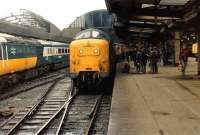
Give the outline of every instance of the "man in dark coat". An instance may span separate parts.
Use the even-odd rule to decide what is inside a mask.
[[[142,51],[140,50],[138,50],[136,54],[136,70],[138,73],[141,72],[142,68],[141,66],[142,62]]]
[[[131,59],[134,63],[134,67],[138,66],[137,65],[136,59],[137,49],[135,48],[133,48],[131,56]]]
[[[142,58],[141,63],[141,69],[143,73],[146,73],[146,67],[148,58],[146,49],[143,49],[142,51],[142,55],[141,58],[142,56],[141,60]]]
[[[158,73],[158,64],[157,64],[159,60],[160,57],[158,51],[155,49],[153,49],[150,53],[149,59],[150,59],[151,72],[154,73]]]

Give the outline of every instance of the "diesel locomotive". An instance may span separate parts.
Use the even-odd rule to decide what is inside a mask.
[[[17,82],[21,80],[28,79],[32,78],[47,72],[51,70],[53,70],[64,67],[68,65],[67,61],[69,61],[69,48],[67,43],[63,43],[50,41],[41,40],[29,38],[20,37],[2,33],[0,33],[0,88],[4,86],[4,84],[12,84]]]
[[[108,79],[114,71],[115,65],[115,53],[113,48],[112,41],[108,34],[101,30],[91,28],[93,29],[90,29],[84,30],[77,34],[73,41],[71,43],[69,47],[70,49],[70,75],[72,79],[73,77],[74,83],[75,85],[80,88],[90,88],[94,86],[99,86],[103,80]]]

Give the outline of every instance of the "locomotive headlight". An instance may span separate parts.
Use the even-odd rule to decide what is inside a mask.
[[[99,49],[94,49],[93,52],[95,55],[99,55]]]
[[[83,54],[83,50],[79,50],[79,53],[82,54]]]

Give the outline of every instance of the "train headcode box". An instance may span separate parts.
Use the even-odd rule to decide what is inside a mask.
[[[192,45],[192,52],[193,54],[197,54],[198,52],[198,43],[196,43]]]

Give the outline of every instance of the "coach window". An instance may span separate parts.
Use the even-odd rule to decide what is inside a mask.
[[[50,49],[50,54],[52,54],[52,48],[48,48]]]
[[[51,53],[51,48],[49,48],[49,56]]]
[[[48,55],[50,55],[50,48],[48,48]]]
[[[58,54],[61,54],[62,51],[59,47],[58,52]]]
[[[55,48],[53,48],[53,53],[55,56],[56,53]]]
[[[53,53],[53,48],[50,48],[51,56]]]

